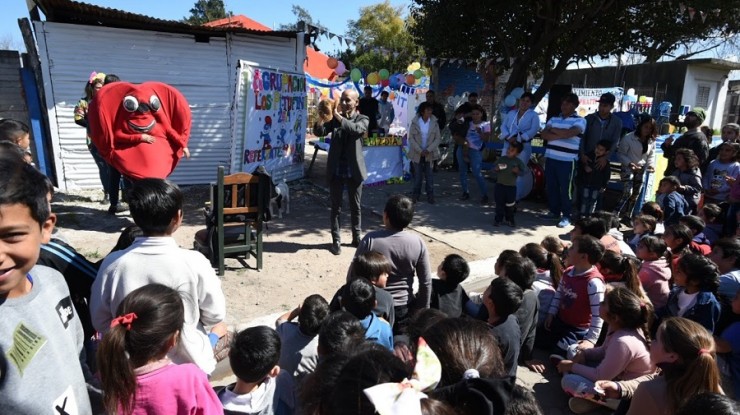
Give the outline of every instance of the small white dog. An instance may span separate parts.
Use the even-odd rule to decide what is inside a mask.
[[[285,179],[284,179],[275,186],[276,196],[270,200],[270,212],[274,218],[277,214],[278,219],[283,217],[283,213],[288,214],[290,213],[290,191]]]

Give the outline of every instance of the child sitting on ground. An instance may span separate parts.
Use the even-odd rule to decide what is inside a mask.
[[[257,414],[264,415],[290,415],[294,413],[296,406],[294,394],[295,387],[292,377],[288,372],[280,370],[278,363],[281,352],[281,343],[280,338],[276,331],[266,326],[258,326],[245,329],[236,335],[229,353],[230,366],[237,379],[236,383],[230,385],[218,391],[218,398],[223,406],[224,414],[229,415]]]
[[[660,205],[657,202],[651,201],[645,203],[642,207],[640,213],[644,215],[648,215],[654,217],[656,220],[656,224],[654,234],[658,235],[663,234],[665,230],[664,219],[664,213]]]
[[[91,317],[95,329],[102,333],[107,332],[118,307],[125,296],[134,290],[147,284],[160,283],[180,291],[184,296],[185,316],[181,339],[172,350],[169,356],[175,363],[196,363],[208,375],[215,369],[216,356],[225,358],[230,336],[223,321],[226,313],[225,301],[220,282],[209,262],[203,255],[180,247],[172,236],[182,223],[183,213],[183,195],[177,185],[165,179],[143,179],[136,182],[128,196],[130,211],[135,223],[141,228],[145,236],[136,239],[129,248],[110,254],[103,262],[91,290]]]
[[[649,325],[652,319],[653,307],[646,304],[631,291],[623,287],[615,287],[606,294],[600,313],[608,327],[608,331],[604,344],[578,353],[572,360],[563,360],[558,365],[558,371],[564,375],[561,384],[564,391],[572,397],[569,401],[570,409],[577,414],[587,412],[576,408],[595,410],[604,404],[615,410],[619,402],[610,400],[606,403],[593,399],[595,382],[599,380],[628,380],[637,378],[654,372],[649,353]]]
[[[711,251],[711,243],[705,236],[703,232],[705,225],[703,220],[697,216],[693,215],[687,215],[679,218],[679,223],[688,227],[691,231],[693,235],[691,243],[692,248],[704,255],[708,255]]]
[[[705,203],[699,211],[699,217],[705,222],[705,227],[703,232],[706,238],[710,243],[710,245],[721,238],[723,234],[723,224],[722,209],[718,205],[710,203]]]
[[[634,237],[629,241],[629,245],[632,250],[636,252],[639,241],[646,236],[652,235],[655,233],[655,229],[657,221],[654,217],[647,215],[642,214],[637,216],[633,219],[633,229]]]
[[[0,142],[7,141],[17,145],[23,152],[23,157],[24,161],[30,164],[33,164],[32,155],[30,149],[30,144],[31,144],[28,126],[23,122],[11,119],[0,119]]]
[[[583,192],[581,195],[581,217],[588,217],[595,212],[598,200],[604,192],[611,176],[611,168],[608,159],[608,155],[609,151],[612,147],[612,142],[608,140],[601,140],[597,143],[593,152],[586,154],[590,161],[586,164],[580,163],[580,169],[579,176],[581,176]],[[604,158],[607,159],[603,167],[598,167]]]
[[[640,266],[640,262],[637,258],[630,255],[625,255],[617,254],[611,251],[605,251],[604,255],[597,265],[607,284],[606,290],[619,286],[626,288],[638,296],[643,303],[650,303],[650,300],[643,289],[639,278],[638,271]]]
[[[133,291],[124,298],[117,311],[117,317],[112,320],[110,329],[103,338],[97,350],[97,362],[103,386],[105,407],[108,413],[138,414],[151,413],[187,413],[220,414],[224,412],[204,372],[192,363],[175,364],[167,357],[168,353],[178,342],[184,322],[184,312],[183,301],[178,291],[157,283],[146,285]]]
[[[386,256],[376,251],[369,251],[356,256],[353,260],[349,270],[350,279],[364,278],[370,281],[374,287],[377,302],[377,306],[373,310],[376,315],[386,320],[392,327],[395,321],[394,303],[391,294],[384,289],[389,275],[392,269],[392,265]],[[348,284],[344,284],[336,293],[329,304],[330,313],[341,309],[341,299],[345,294]]]
[[[346,294],[342,299],[342,304],[343,308],[358,319],[365,330],[365,338],[375,342],[393,351],[393,335],[391,327],[388,322],[377,316],[372,311],[377,305],[374,288],[370,282],[363,278],[359,278],[350,282],[347,287]]]
[[[728,300],[734,298],[733,292],[737,292],[740,288],[740,239],[729,237],[721,239],[714,244],[711,254],[709,255],[709,259],[717,265],[720,274],[719,279],[719,283],[718,294]]]
[[[530,259],[536,267],[535,279],[532,285],[532,289],[537,293],[539,305],[538,320],[538,326],[543,323],[549,309],[550,303],[555,293],[562,278],[563,270],[563,266],[559,256],[548,251],[540,245],[535,243],[528,243],[521,248],[519,252],[522,257]]]
[[[543,348],[552,349],[551,360],[554,364],[572,355],[578,350],[594,347],[600,335],[603,322],[599,314],[599,305],[603,301],[605,287],[603,277],[594,265],[600,260],[604,253],[604,248],[598,240],[590,236],[578,236],[573,240],[573,244],[568,252],[568,259],[572,266],[567,269],[552,302],[542,330],[538,331],[538,342]]]
[[[329,306],[325,299],[318,294],[314,294],[307,297],[301,305],[295,309],[280,316],[276,322],[276,329],[280,338],[282,347],[278,364],[282,370],[292,375],[296,380],[300,380],[303,376],[314,371],[318,361],[318,334],[321,326],[329,313]],[[297,317],[298,323],[292,321]]]
[[[539,310],[539,304],[537,294],[532,288],[536,272],[536,268],[533,262],[527,258],[522,258],[517,261],[509,261],[504,264],[501,277],[509,279],[520,287],[523,293],[521,305],[514,314],[521,330],[521,349],[519,354],[518,363],[530,366],[529,362],[533,360],[533,350],[535,341]]]
[[[680,217],[690,213],[690,208],[688,202],[678,190],[681,186],[680,180],[673,176],[667,176],[660,181],[657,200],[659,201],[661,208],[664,213],[664,225],[669,225],[678,223]]]
[[[41,244],[49,242],[57,217],[51,212],[47,197],[51,189],[45,176],[21,159],[20,154],[0,154],[0,269],[0,357],[0,413],[51,413],[53,408],[81,413],[92,413],[80,359],[83,348],[83,330],[79,316],[75,311],[65,279],[58,271],[37,264]]]
[[[437,269],[437,274],[438,278],[432,280],[432,291],[430,307],[437,309],[445,313],[448,317],[455,318],[460,317],[463,313],[468,297],[460,284],[468,277],[470,270],[467,262],[459,255],[455,254],[451,254],[446,256]]]
[[[518,177],[524,175],[527,170],[524,164],[518,156],[523,149],[523,144],[519,142],[515,141],[509,144],[506,155],[503,155],[496,160],[494,169],[496,173],[496,184],[494,190],[494,196],[496,205],[495,210],[494,226],[500,226],[505,217],[505,223],[507,226],[514,227],[515,223],[514,217],[516,209],[516,192],[517,194],[516,182]]]
[[[638,242],[637,252],[637,256],[642,262],[638,274],[642,286],[655,309],[661,308],[666,305],[670,291],[671,270],[668,262],[665,257],[667,246],[661,238],[654,236],[647,236]]]
[[[692,252],[698,252],[692,247],[691,243],[693,236],[692,232],[687,226],[677,223],[672,225],[668,225],[665,232],[662,237],[669,249],[667,256],[671,269],[672,273],[675,274],[675,270],[680,257],[685,254]]]
[[[738,290],[731,301],[731,305],[728,309],[723,309],[723,313],[727,312],[732,314],[732,318],[727,320],[734,321],[727,328],[723,330],[720,337],[715,337],[717,349],[717,353],[723,353],[729,367],[732,381],[734,396],[737,399],[740,395],[740,290]]]
[[[701,324],[708,332],[713,333],[720,316],[721,306],[714,294],[719,286],[719,273],[716,265],[707,258],[699,254],[689,253],[681,257],[673,273],[674,286],[669,296],[666,306],[655,311],[657,318],[661,320],[670,317],[683,317]]]
[[[651,362],[662,369],[660,375],[648,375],[632,380],[616,382],[605,380],[601,380],[596,383],[605,393],[607,398],[632,398],[628,414],[676,414],[678,410],[685,402],[698,393],[707,392],[722,393],[720,374],[714,356],[714,342],[711,335],[698,324],[687,319],[673,317],[665,320],[658,328],[650,349]]]
[[[522,302],[523,293],[518,285],[506,278],[499,277],[494,279],[483,294],[483,303],[488,313],[487,322],[492,332],[497,339],[504,365],[504,372],[509,376],[516,376],[518,358],[521,346],[521,330],[514,314],[519,308]]]

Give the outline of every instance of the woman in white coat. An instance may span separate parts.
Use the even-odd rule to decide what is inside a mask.
[[[502,154],[506,154],[509,144],[515,141],[517,141],[523,144],[523,151],[518,155],[526,167],[529,163],[532,152],[532,148],[531,141],[538,132],[540,128],[540,120],[538,114],[532,109],[533,95],[531,92],[526,92],[519,98],[518,109],[510,111],[506,116],[501,126],[501,137],[503,141],[503,145]],[[517,201],[527,195],[523,193],[526,181],[529,180],[530,191],[532,178],[525,175],[517,177]]]
[[[651,118],[645,118],[638,125],[635,131],[629,133],[620,140],[617,151],[617,155],[621,165],[620,175],[623,188],[622,196],[616,207],[615,213],[619,216],[630,220],[637,200],[641,192],[646,172],[654,173],[655,167],[654,153],[656,146],[655,142],[658,132],[657,123]]]
[[[421,193],[422,180],[426,177],[426,193],[429,204],[435,204],[433,188],[434,183],[433,178],[433,162],[440,158],[439,146],[441,143],[441,133],[436,118],[432,114],[432,105],[427,102],[422,102],[418,108],[418,113],[412,121],[409,128],[408,139],[409,148],[408,157],[413,164],[414,172],[413,201],[417,203]]]

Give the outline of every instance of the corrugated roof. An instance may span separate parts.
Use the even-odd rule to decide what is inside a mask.
[[[272,31],[271,28],[244,15],[235,15],[205,23],[204,26],[215,27],[239,27],[252,30],[263,31]]]
[[[99,26],[156,31],[164,32],[193,34],[224,37],[227,33],[244,33],[260,35],[293,38],[297,38],[297,32],[289,31],[272,31],[258,30],[237,26],[196,26],[178,21],[160,19],[116,9],[98,6],[70,0],[32,0],[46,16],[46,20],[52,22]]]

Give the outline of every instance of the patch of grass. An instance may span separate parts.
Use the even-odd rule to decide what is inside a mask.
[[[97,250],[89,252],[83,254],[86,258],[91,259],[95,259],[95,260],[103,258],[103,255]]]

